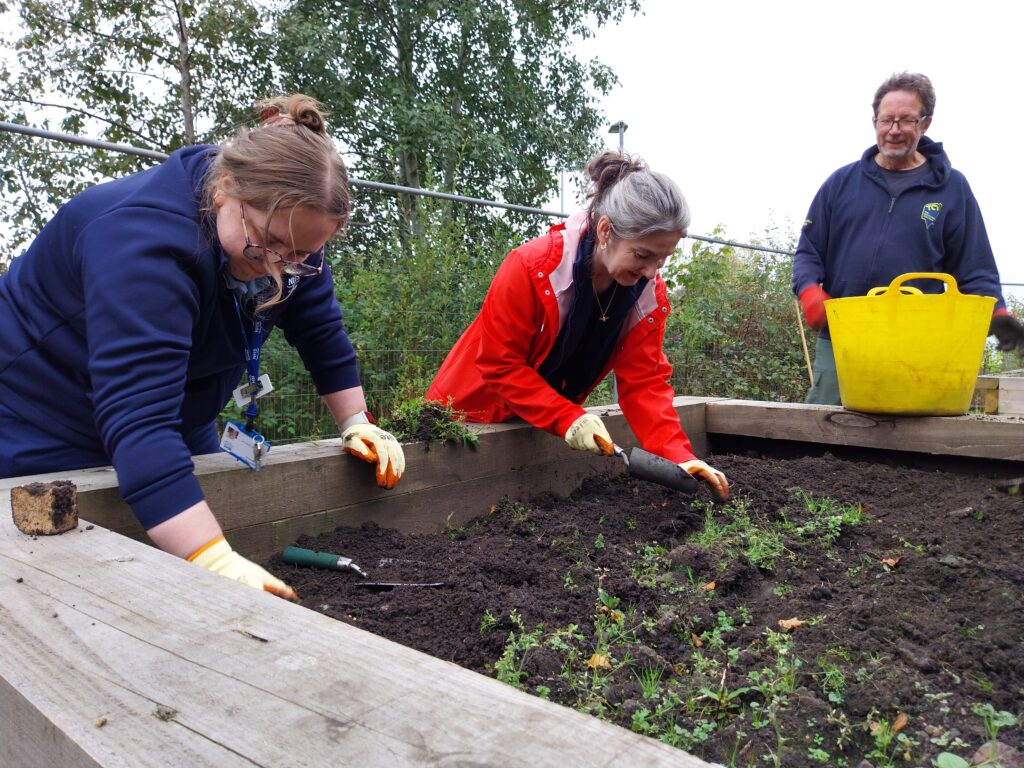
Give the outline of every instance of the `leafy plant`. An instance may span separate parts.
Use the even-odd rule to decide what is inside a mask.
[[[873,740],[873,747],[865,756],[874,762],[876,768],[892,768],[898,756],[907,761],[911,761],[911,750],[917,746],[917,742],[902,731],[908,723],[908,719],[905,715],[899,714],[891,722],[881,716],[873,709],[868,715],[865,726]]]
[[[491,631],[497,624],[497,619],[490,611],[486,611],[481,619],[479,630],[481,634],[484,634]]]
[[[379,421],[381,428],[391,432],[399,441],[419,441],[427,443],[436,442],[443,444],[450,442],[460,445],[476,448],[479,444],[479,437],[466,426],[465,414],[454,409],[450,402],[443,405],[439,403],[420,399],[413,399],[397,405],[390,415],[382,417]]]
[[[517,611],[513,610],[510,614],[510,620],[518,630],[510,631],[501,657],[495,664],[495,671],[498,680],[519,689],[524,675],[523,667],[526,657],[526,653],[540,644],[543,631],[543,625],[539,625],[531,632],[526,632],[523,620]]]

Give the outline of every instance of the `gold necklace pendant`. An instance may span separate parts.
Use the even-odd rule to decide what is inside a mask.
[[[608,312],[610,309],[617,291],[618,283],[614,281],[613,286],[614,286],[610,297],[607,306],[602,306],[600,299],[595,287],[592,284],[592,288],[596,302],[600,311],[600,316],[599,318],[601,322],[607,322],[609,318]]]

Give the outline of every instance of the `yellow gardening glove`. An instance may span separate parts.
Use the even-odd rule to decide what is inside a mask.
[[[697,459],[681,463],[679,466],[691,475],[696,475],[701,479],[708,482],[715,494],[722,500],[728,500],[730,495],[729,488],[729,484],[725,475],[720,471],[712,467],[701,460]]]
[[[613,442],[601,419],[597,416],[589,413],[585,413],[573,422],[566,432],[564,439],[572,449],[589,451],[599,455],[613,455]]]
[[[359,423],[345,429],[342,436],[344,450],[370,463],[376,462],[376,480],[379,487],[389,489],[394,487],[404,472],[405,464],[404,453],[400,444],[393,435],[372,424],[366,423]]]
[[[222,535],[208,543],[188,557],[188,561],[219,574],[292,601],[298,601],[297,593],[284,582],[274,576],[260,566],[246,559],[232,549]]]

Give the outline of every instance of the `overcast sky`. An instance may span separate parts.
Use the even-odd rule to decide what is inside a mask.
[[[677,181],[692,207],[694,234],[708,234],[719,224],[730,239],[746,240],[750,234],[762,235],[770,224],[797,231],[818,188],[833,170],[857,159],[874,141],[870,104],[876,87],[894,71],[920,71],[930,77],[937,92],[936,114],[927,135],[943,144],[954,166],[965,174],[982,209],[1003,282],[1024,283],[1024,239],[1015,226],[1022,218],[1015,188],[1024,178],[1024,158],[1016,141],[1022,126],[1021,78],[1024,73],[1022,29],[1014,4],[984,0],[906,4],[865,0],[853,3],[734,0],[692,3],[675,0],[644,0],[644,14],[603,29],[577,49],[581,57],[597,57],[616,71],[621,83],[601,104],[610,121],[626,121],[625,147]],[[608,147],[618,147],[618,136],[607,134]]]

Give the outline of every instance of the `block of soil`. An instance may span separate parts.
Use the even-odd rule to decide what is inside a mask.
[[[18,529],[27,535],[54,535],[76,528],[78,524],[77,495],[76,487],[71,481],[59,480],[47,483],[38,482],[12,488],[10,494],[13,520]]]

